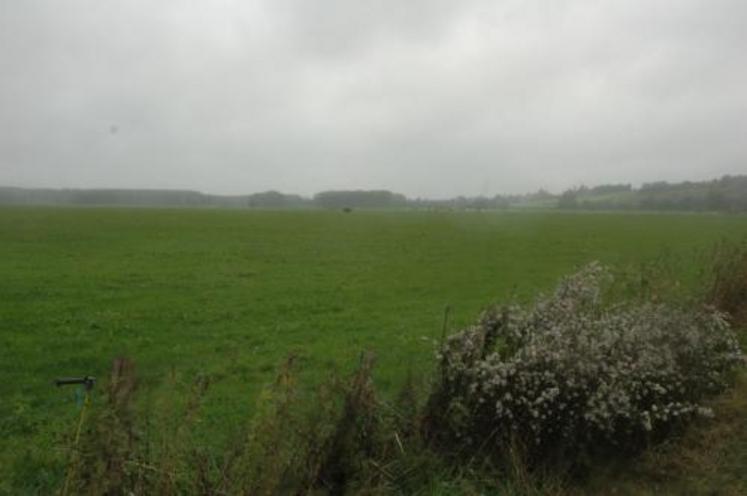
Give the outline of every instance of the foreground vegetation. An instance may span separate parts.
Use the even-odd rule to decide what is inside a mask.
[[[561,282],[552,296],[540,299],[528,310],[508,306],[485,313],[477,324],[447,338],[439,347],[439,367],[422,390],[409,381],[394,401],[381,401],[372,382],[373,355],[365,354],[350,381],[334,381],[307,397],[300,396],[291,356],[272,385],[258,397],[258,410],[219,455],[207,453],[190,434],[210,379],[197,379],[179,416],[152,432],[147,419],[154,414],[173,414],[174,409],[137,411],[133,400],[136,384],[131,362],[116,360],[105,401],[89,420],[84,409],[72,445],[62,494],[376,494],[433,492],[435,483],[449,481],[455,471],[477,471],[493,480],[478,482],[485,490],[517,493],[580,490],[601,462],[626,459],[684,430],[694,418],[715,415],[705,400],[730,386],[745,360],[729,322],[733,317],[710,307],[688,308],[642,300],[612,304],[603,293],[604,270],[595,263]]]
[[[224,448],[263,417],[270,433],[278,402],[260,398],[313,397],[334,371],[353,369],[363,348],[378,350],[375,380],[379,397],[394,401],[410,371],[415,384],[433,368],[433,346],[441,337],[444,306],[450,305],[448,328],[463,328],[489,301],[526,301],[577,266],[596,258],[622,272],[640,274],[635,285],[651,293],[688,292],[696,286],[709,246],[722,236],[742,236],[747,230],[745,218],[707,216],[389,213],[172,211],[23,209],[1,211],[0,228],[4,282],[2,289],[3,355],[0,360],[3,378],[0,416],[6,435],[2,442],[3,490],[12,494],[61,486],[70,439],[80,412],[71,393],[48,386],[54,376],[83,374],[107,376],[113,356],[135,357],[139,399],[126,408],[155,413],[137,435],[151,439],[150,449],[167,450],[158,459],[174,461],[174,468],[160,473],[178,473],[190,457],[201,461],[209,481],[226,461]],[[371,400],[368,373],[327,386],[329,398],[350,397],[353,407]],[[449,487],[462,477],[431,459],[421,461],[445,480],[412,480],[413,487]],[[285,379],[263,390],[288,352],[296,352]],[[386,449],[410,452],[412,447],[389,436]],[[337,443],[348,443],[346,429],[336,424],[328,428],[341,430]],[[107,403],[103,389],[93,397],[93,407]],[[196,454],[176,448],[180,445],[201,447]],[[342,407],[336,400],[328,401],[329,411]]]

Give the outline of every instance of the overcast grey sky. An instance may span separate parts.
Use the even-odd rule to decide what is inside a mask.
[[[271,189],[305,194],[335,188],[387,188],[415,196],[438,197],[523,192],[543,187],[556,191],[583,183],[700,179],[747,172],[747,3],[743,0],[460,0],[329,0],[174,0],[0,0],[0,184],[21,186],[186,188],[216,193],[245,193]]]

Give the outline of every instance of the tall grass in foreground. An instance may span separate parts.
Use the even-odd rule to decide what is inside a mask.
[[[554,293],[528,306],[508,305],[487,310],[475,324],[447,338],[438,349],[439,367],[425,387],[411,377],[393,402],[380,399],[373,385],[374,355],[365,352],[350,378],[334,378],[309,397],[297,386],[297,364],[292,356],[281,366],[275,381],[260,394],[254,414],[238,427],[232,441],[219,453],[207,452],[192,435],[210,379],[198,378],[182,405],[162,404],[159,411],[139,411],[135,406],[137,383],[134,366],[129,360],[115,360],[104,403],[96,407],[87,421],[68,474],[68,494],[198,494],[202,495],[359,494],[467,494],[490,491],[502,494],[561,494],[568,482],[588,472],[592,458],[629,456],[673,435],[697,415],[712,415],[706,400],[729,386],[734,370],[744,359],[730,323],[743,307],[730,316],[703,305],[664,303],[651,296],[629,302],[606,299],[609,271],[593,263],[561,281]],[[735,285],[726,279],[747,274],[737,260],[728,269],[718,269],[710,302],[729,312]]]
[[[722,242],[715,247],[712,257],[712,267],[709,284],[706,289],[706,300],[711,304],[728,315],[734,326],[747,327],[747,240],[740,244]]]

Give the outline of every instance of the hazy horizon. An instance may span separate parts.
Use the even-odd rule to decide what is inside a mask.
[[[747,45],[747,4],[735,0],[642,2],[536,1],[395,2],[388,0],[374,4],[320,0],[228,1],[200,6],[178,2],[0,1],[0,185],[41,188],[177,189],[224,195],[247,194],[271,190],[308,196],[323,190],[381,189],[426,198],[528,193],[542,188],[555,193],[583,184],[699,181],[746,172],[747,70],[742,49]]]
[[[176,192],[183,191],[215,196],[248,196],[273,192],[288,195],[296,195],[310,200],[318,193],[353,191],[357,192],[374,191],[386,191],[397,194],[403,194],[410,200],[422,199],[427,200],[448,200],[460,197],[474,198],[482,196],[487,197],[516,196],[531,195],[543,192],[558,196],[565,191],[582,187],[593,188],[597,186],[616,185],[625,185],[630,184],[633,190],[639,190],[644,183],[638,184],[623,181],[618,183],[580,184],[572,186],[563,190],[553,190],[541,187],[535,190],[512,193],[498,192],[487,194],[464,194],[436,197],[419,196],[417,197],[408,195],[393,188],[343,188],[315,191],[307,194],[291,191],[286,191],[273,188],[262,190],[231,193],[221,193],[193,188],[184,188],[128,187],[121,188],[104,186],[84,187],[68,186],[64,187],[46,186],[26,186],[10,184],[0,184],[0,188],[16,188],[26,190],[77,190],[84,191],[88,190],[109,191],[167,191]],[[721,179],[725,176],[720,176],[695,180],[671,181],[664,178],[651,182],[666,182],[672,184],[678,184],[684,182],[702,183]],[[746,177],[743,175],[732,175],[732,177]]]

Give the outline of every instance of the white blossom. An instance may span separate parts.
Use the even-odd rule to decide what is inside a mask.
[[[517,434],[531,436],[527,441],[536,444],[559,437],[575,443],[606,441],[619,444],[634,435],[642,435],[698,415],[713,415],[702,403],[707,395],[717,392],[726,386],[730,370],[744,359],[734,333],[723,315],[711,309],[685,309],[659,304],[607,306],[602,301],[604,283],[610,279],[609,272],[597,262],[561,281],[552,296],[542,298],[529,309],[514,305],[485,312],[476,324],[448,338],[437,354],[442,366],[444,382],[441,387],[451,395],[452,407],[460,415],[451,418],[452,428],[461,436],[499,429],[506,437]]]

